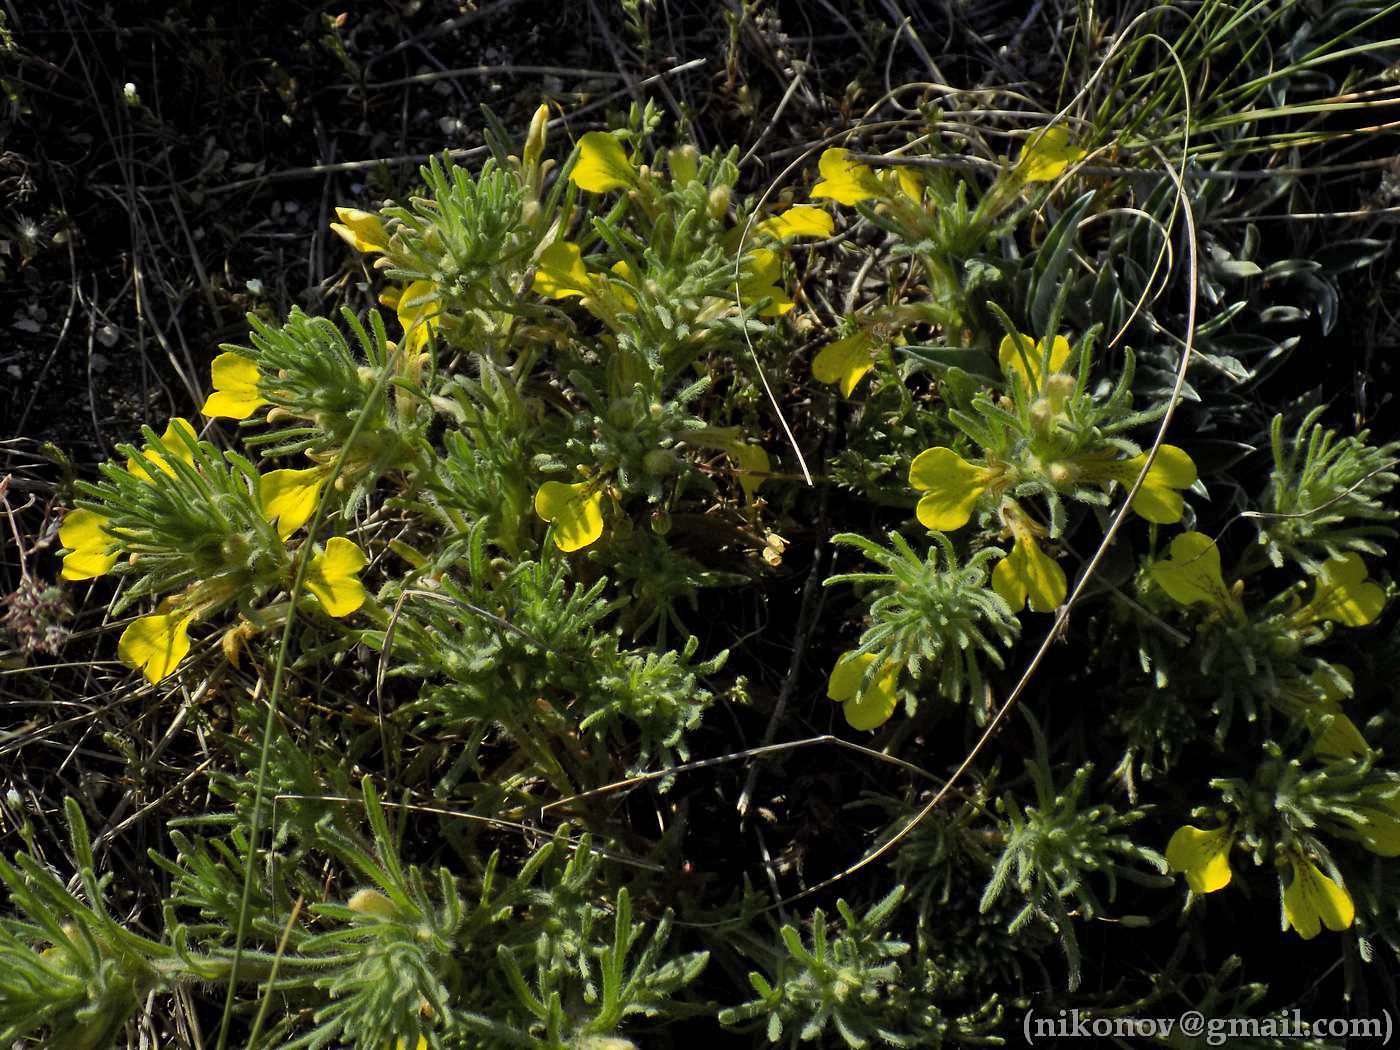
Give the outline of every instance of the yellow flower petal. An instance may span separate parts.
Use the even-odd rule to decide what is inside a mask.
[[[1229,852],[1235,841],[1228,827],[1219,827],[1209,832],[1188,825],[1178,828],[1166,847],[1166,863],[1170,869],[1186,874],[1186,883],[1193,893],[1212,893],[1229,885],[1233,874],[1229,865]]]
[[[895,168],[897,181],[901,192],[908,198],[916,204],[922,202],[923,190],[923,184],[918,174],[910,167],[901,165]]]
[[[1322,925],[1339,933],[1354,922],[1355,911],[1353,902],[1346,890],[1320,871],[1313,862],[1296,860],[1292,862],[1293,877],[1283,896],[1286,926],[1295,929],[1303,939],[1308,940],[1317,935]]]
[[[794,206],[781,213],[757,223],[753,231],[756,236],[767,236],[780,241],[795,238],[826,238],[834,234],[834,222],[828,213],[816,206]]]
[[[1368,850],[1384,857],[1400,857],[1400,794],[1376,799],[1376,806],[1368,812],[1366,823],[1358,828],[1363,843]]]
[[[1171,870],[1183,873],[1192,892],[1199,894],[1211,893],[1228,885],[1233,877],[1228,859],[1233,843],[1233,837],[1228,828],[1204,830],[1187,825],[1178,829],[1170,839],[1165,854],[1166,859]]]
[[[735,443],[729,447],[729,453],[736,463],[740,471],[739,482],[747,500],[752,501],[770,470],[770,460],[768,454],[761,446],[744,443]]]
[[[839,657],[829,676],[828,697],[843,704],[843,715],[852,727],[861,730],[873,730],[890,718],[897,704],[898,665],[888,661],[865,688],[861,688],[868,668],[878,659],[874,654],[857,654],[853,651],[848,651]]]
[[[1147,520],[1159,524],[1171,524],[1180,520],[1184,509],[1184,502],[1178,490],[1186,489],[1196,482],[1197,474],[1194,463],[1184,451],[1173,445],[1165,444],[1160,447],[1151,467],[1131,506],[1133,511]],[[1134,483],[1146,459],[1146,453],[1108,464],[1102,470],[1103,475],[1117,481],[1127,489]]]
[[[1321,568],[1315,583],[1314,597],[1295,614],[1295,622],[1302,626],[1321,621],[1331,621],[1350,627],[1357,627],[1369,624],[1379,615],[1385,604],[1385,594],[1381,587],[1367,579],[1367,569],[1363,560],[1355,553],[1348,553],[1342,557],[1329,559]]]
[[[1314,747],[1316,753],[1328,759],[1363,758],[1373,753],[1370,746],[1354,722],[1335,706],[1315,705],[1308,713],[1308,721],[1316,731],[1321,726]]]
[[[91,510],[79,508],[67,513],[59,530],[59,539],[66,548],[75,549],[107,544],[112,542],[103,530],[109,519],[105,516]]]
[[[554,525],[553,535],[555,544],[561,551],[572,552],[585,548],[598,540],[603,532],[602,495],[600,491],[590,491],[590,483],[586,482],[571,484],[555,481],[544,482],[536,494],[534,504],[536,513],[541,519]]]
[[[827,345],[817,354],[812,363],[812,376],[820,382],[839,385],[844,397],[849,398],[860,381],[873,367],[872,351],[874,342],[866,332],[858,332]]]
[[[816,183],[809,194],[812,199],[827,198],[844,205],[852,205],[881,196],[881,187],[875,175],[868,166],[852,159],[849,151],[841,148],[830,148],[823,153],[819,161],[821,180]]]
[[[118,642],[118,657],[130,667],[142,670],[147,680],[154,684],[171,674],[190,649],[187,629],[193,618],[193,614],[175,612],[167,614],[157,614],[138,618],[126,627]]]
[[[793,308],[794,302],[780,283],[781,273],[781,259],[777,252],[770,249],[754,249],[747,254],[744,272],[739,284],[739,294],[746,305],[764,298],[771,301],[757,312],[759,317],[777,317],[785,314]]]
[[[1200,603],[1206,604],[1225,614],[1231,613],[1237,606],[1236,600],[1225,584],[1222,576],[1219,550],[1213,540],[1200,532],[1186,532],[1175,537],[1170,546],[1169,558],[1152,564],[1149,569],[1150,576],[1173,600],[1184,606]]]
[[[570,180],[585,191],[600,193],[626,189],[635,182],[636,174],[619,141],[615,136],[603,132],[595,131],[583,135],[578,144],[579,157],[570,174]]]
[[[927,528],[944,532],[956,530],[967,523],[991,476],[991,471],[967,462],[950,449],[943,447],[933,447],[919,454],[910,464],[909,481],[914,489],[927,493],[920,500],[916,509],[916,517]]]
[[[430,331],[440,328],[441,308],[435,283],[425,280],[416,280],[405,287],[395,302],[396,316],[405,334],[405,353],[416,353],[428,343]]]
[[[532,285],[532,290],[549,298],[558,299],[591,294],[593,290],[593,277],[583,264],[580,250],[577,244],[567,241],[556,241],[547,247],[540,255]]]
[[[324,549],[314,555],[306,575],[306,587],[317,598],[325,612],[332,617],[345,617],[356,611],[364,603],[366,592],[357,574],[369,562],[364,553],[354,542],[342,537],[334,537],[327,542]]]
[[[113,549],[102,551],[94,549],[80,549],[72,552],[63,558],[61,575],[64,580],[79,581],[97,578],[106,574],[117,561],[119,554]]]
[[[110,570],[118,557],[115,541],[103,530],[109,519],[94,511],[78,508],[67,514],[59,531],[60,542],[71,551],[63,559],[61,574],[65,580],[78,581],[100,577]]]
[[[389,237],[382,221],[377,214],[353,208],[336,207],[336,213],[341,222],[329,224],[331,229],[357,251],[364,253],[383,252],[389,248]]]
[[[1010,335],[1003,336],[998,351],[998,360],[1003,371],[1008,377],[1028,384],[1034,391],[1042,387],[1045,373],[1042,366],[1046,349],[1046,340],[1033,341],[1030,336],[1018,333],[1017,341],[1013,341]],[[1050,342],[1048,373],[1060,372],[1069,358],[1071,347],[1067,338],[1056,334]]]
[[[170,420],[160,438],[161,443],[171,455],[190,466],[194,459],[193,451],[179,435],[183,435],[192,443],[197,441],[197,434],[193,426],[184,418],[176,417]],[[147,447],[142,453],[142,459],[154,464],[167,476],[174,476],[175,470],[160,451]],[[129,456],[125,465],[128,472],[149,483],[154,480],[141,461]]]
[[[602,319],[608,319],[599,312],[596,302],[599,295],[604,292],[611,294],[626,311],[635,311],[639,305],[629,285],[635,287],[637,283],[637,276],[626,260],[619,260],[610,267],[610,272],[626,284],[609,281],[594,277],[592,290],[584,305]]]
[[[205,416],[238,419],[246,419],[260,407],[269,403],[259,392],[260,372],[255,362],[235,352],[223,352],[214,359],[211,366],[211,381],[215,391],[209,395],[201,410]]]
[[[992,571],[992,588],[1010,605],[1013,611],[1020,611],[1028,600],[1032,611],[1044,613],[1054,612],[1065,599],[1067,591],[1066,575],[1056,561],[1043,552],[1029,531],[1022,530],[1017,534],[1011,554],[1000,560]]]
[[[863,680],[866,669],[877,660],[877,656],[872,653],[857,654],[853,651],[848,651],[840,655],[829,676],[827,693],[829,698],[837,702],[847,702],[855,697]]]
[[[1020,154],[1013,175],[1021,182],[1030,183],[1052,181],[1058,178],[1070,165],[1079,161],[1086,155],[1085,150],[1073,143],[1067,130],[1060,126],[1045,128],[1032,135]]]
[[[326,478],[326,470],[322,466],[299,470],[293,469],[276,470],[262,476],[259,485],[261,506],[265,519],[276,522],[278,535],[285,540],[305,524],[315,511],[320,490]]]

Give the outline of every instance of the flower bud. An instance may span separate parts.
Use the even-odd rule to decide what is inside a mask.
[[[362,888],[354,893],[347,903],[347,907],[360,914],[385,919],[393,919],[397,917],[398,913],[396,906],[384,895],[378,891],[370,888]]]
[[[1039,398],[1030,406],[1029,414],[1032,425],[1038,430],[1044,431],[1048,430],[1055,414],[1049,402],[1044,398]]]
[[[727,213],[730,204],[731,196],[729,188],[725,186],[715,186],[709,194],[708,211],[710,217],[717,220],[723,218]]]
[[[1075,377],[1065,373],[1053,373],[1045,378],[1042,387],[1045,398],[1053,411],[1057,414],[1062,411],[1065,403],[1072,394],[1076,386],[1076,381]]]
[[[663,508],[658,508],[650,514],[650,527],[653,533],[659,536],[664,536],[668,534],[671,528],[671,519],[669,513]]]
[[[527,169],[537,166],[544,150],[547,138],[549,111],[547,104],[541,104],[536,110],[530,123],[522,153],[524,165]]]
[[[698,151],[695,146],[688,144],[677,148],[673,148],[668,151],[668,164],[673,185],[678,186],[684,186],[696,180],[698,171]]]

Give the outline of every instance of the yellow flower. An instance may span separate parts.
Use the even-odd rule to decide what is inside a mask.
[[[1003,372],[1014,381],[1018,380],[1028,385],[1031,390],[1037,391],[1042,387],[1045,374],[1043,363],[1046,355],[1046,340],[1033,341],[1030,336],[1018,332],[1016,342],[1008,334],[1002,338],[998,351],[998,359]],[[1071,347],[1065,336],[1055,335],[1050,343],[1048,366],[1048,373],[1059,373],[1069,358]]]
[[[441,312],[435,286],[431,281],[417,280],[405,287],[394,302],[397,318],[405,334],[405,353],[414,354],[427,345],[430,331],[439,329]]]
[[[617,138],[604,132],[594,131],[585,134],[578,142],[579,157],[570,174],[570,180],[582,189],[591,192],[602,193],[614,190],[625,190],[635,183],[636,173]]]
[[[623,283],[609,281],[601,275],[595,277],[592,295],[584,299],[584,306],[601,320],[608,321],[607,308],[599,302],[601,297],[611,295],[624,310],[635,311],[639,305],[629,286],[637,285],[637,276],[626,260],[619,260],[610,267],[610,272]]]
[[[176,611],[168,614],[155,614],[136,619],[125,629],[118,642],[118,655],[123,662],[134,669],[140,669],[149,682],[155,684],[171,674],[191,648],[187,630],[194,614]]]
[[[1290,716],[1304,723],[1315,736],[1314,750],[1316,754],[1326,759],[1362,758],[1372,753],[1370,746],[1353,721],[1342,713],[1341,702],[1351,695],[1351,672],[1343,667],[1320,666],[1307,676],[1287,678],[1280,681],[1276,696],[1280,705]]]
[[[1199,532],[1185,532],[1175,537],[1170,546],[1169,558],[1153,563],[1149,569],[1149,575],[1173,600],[1184,606],[1202,602],[1227,616],[1238,611],[1238,602],[1225,584],[1222,576],[1220,555],[1214,540]]]
[[[1335,705],[1318,704],[1306,713],[1306,720],[1317,735],[1314,748],[1317,754],[1329,759],[1364,758],[1372,753],[1370,746],[1354,722]]]
[[[1231,882],[1232,874],[1228,859],[1233,843],[1233,836],[1227,827],[1205,831],[1188,825],[1178,829],[1169,840],[1165,856],[1171,870],[1185,874],[1189,888],[1195,894],[1207,894],[1225,887]]]
[[[428,1043],[425,1037],[420,1035],[418,1039],[416,1050],[428,1050]],[[406,1044],[404,1040],[400,1038],[397,1042],[397,1050],[406,1050]]]
[[[1322,925],[1338,933],[1351,925],[1355,916],[1354,904],[1345,889],[1323,873],[1311,861],[1294,857],[1291,861],[1293,876],[1283,895],[1286,928],[1294,928],[1304,940],[1311,939],[1317,935]]]
[[[324,466],[305,469],[283,469],[272,471],[262,476],[259,485],[259,494],[263,515],[270,523],[275,521],[279,537],[285,540],[305,524],[315,511],[320,491],[328,473]]]
[[[843,705],[843,713],[849,725],[860,730],[873,730],[890,718],[897,704],[896,690],[899,667],[893,660],[883,664],[869,683],[862,688],[868,668],[878,660],[874,654],[849,651],[839,657],[829,677],[827,693],[830,699]]]
[[[735,461],[740,472],[739,483],[747,499],[752,502],[770,470],[770,460],[766,451],[760,445],[736,442],[728,447],[728,453]]]
[[[215,391],[209,395],[201,410],[205,416],[237,419],[246,419],[260,407],[269,403],[259,392],[259,370],[255,362],[235,352],[223,352],[214,359],[211,366],[211,381]]]
[[[823,238],[830,237],[834,232],[834,222],[829,214],[816,206],[794,206],[781,213],[768,218],[756,224],[753,231],[756,236],[767,236],[779,241],[806,237]]]
[[[990,469],[971,464],[946,447],[933,447],[922,452],[910,463],[909,482],[914,489],[925,493],[917,505],[916,517],[927,528],[944,532],[956,530],[967,523],[978,500],[996,473]]]
[[[555,241],[542,252],[537,262],[536,272],[532,284],[532,290],[549,298],[556,299],[592,294],[594,278],[583,264],[580,250],[577,244],[567,241]]]
[[[827,198],[844,205],[851,205],[882,196],[882,188],[874,173],[867,165],[853,160],[848,150],[841,148],[831,148],[824,151],[819,161],[820,180],[815,184],[810,193],[812,199]]]
[[[771,300],[757,312],[760,317],[775,317],[784,315],[793,308],[794,302],[780,283],[781,273],[781,259],[776,251],[761,248],[752,250],[746,255],[743,274],[739,282],[739,292],[745,304],[764,299]]]
[[[1085,150],[1073,143],[1067,130],[1058,126],[1043,129],[1032,135],[1021,152],[1012,174],[1019,182],[1030,183],[1052,181],[1058,178],[1070,165],[1079,161],[1086,155]]]
[[[383,252],[387,251],[389,246],[389,236],[382,221],[377,214],[353,208],[336,207],[336,213],[341,222],[330,223],[331,229],[357,251],[364,253]]]
[[[192,465],[194,457],[192,449],[180,438],[181,434],[192,443],[197,440],[196,430],[187,420],[177,417],[170,420],[160,438],[160,442],[171,455],[188,465]],[[148,447],[142,453],[142,458],[152,463],[168,476],[174,476],[175,472],[163,453]],[[144,481],[151,482],[153,477],[139,460],[129,457],[126,462],[127,471]]]
[[[1185,452],[1176,446],[1165,444],[1160,447],[1143,483],[1131,505],[1131,509],[1146,520],[1159,524],[1173,524],[1181,519],[1184,508],[1184,501],[1178,490],[1187,489],[1196,482],[1197,474],[1195,464]],[[1126,490],[1135,482],[1146,460],[1146,453],[1103,465],[1101,470],[1102,476],[1118,481]]]
[[[910,167],[902,165],[895,168],[897,182],[900,191],[915,204],[922,202],[923,192],[923,184],[919,175]]]
[[[97,512],[80,508],[67,513],[59,532],[60,541],[70,552],[63,557],[62,579],[77,581],[97,578],[109,571],[118,557],[115,541],[103,530],[110,520]]]
[[[817,354],[812,363],[812,374],[817,381],[829,384],[838,384],[844,397],[849,398],[860,381],[873,367],[872,351],[874,346],[873,341],[867,333],[861,331],[829,344]]]
[[[1356,553],[1349,553],[1341,557],[1329,559],[1321,568],[1316,579],[1313,598],[1294,614],[1294,622],[1300,627],[1323,621],[1331,621],[1350,627],[1357,627],[1369,624],[1378,616],[1385,604],[1385,594],[1381,587],[1367,579],[1367,570],[1364,561]]]
[[[1382,857],[1400,857],[1400,794],[1393,793],[1388,796],[1374,799],[1375,805],[1369,809],[1365,824],[1358,826],[1357,830],[1364,847]]]
[[[571,484],[555,481],[544,482],[533,499],[536,513],[543,521],[554,524],[553,536],[555,544],[561,551],[572,552],[585,548],[598,540],[603,532],[602,493],[588,482]]]
[[[354,542],[342,537],[333,537],[326,544],[324,549],[314,554],[306,576],[306,588],[317,598],[325,612],[332,617],[345,617],[356,611],[364,603],[366,592],[357,574],[369,562],[364,553]]]
[[[1032,612],[1053,613],[1065,599],[1067,591],[1066,576],[1058,563],[1041,550],[1031,526],[1018,511],[1010,510],[1005,514],[1015,539],[1012,552],[997,563],[992,572],[992,585],[995,592],[1005,600],[1014,612],[1018,612],[1029,602]]]
[[[540,104],[532,117],[522,149],[523,167],[528,171],[537,169],[543,154],[547,140],[549,116],[550,110],[548,104]]]

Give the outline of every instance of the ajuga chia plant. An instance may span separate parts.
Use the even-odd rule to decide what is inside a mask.
[[[517,143],[488,115],[489,160],[474,166],[434,157],[402,199],[338,208],[333,227],[369,295],[334,317],[257,318],[213,358],[202,420],[174,419],[77,484],[58,534],[70,586],[114,587],[116,671],[98,677],[149,718],[176,707],[198,723],[206,811],[172,817],[150,852],[163,881],[129,890],[102,879],[78,803],[67,806],[76,870],[30,843],[0,869],[0,1037],[25,1045],[119,1046],[148,1002],[188,1002],[207,1046],[618,1049],[692,1035],[763,1045],[975,1045],[1017,1039],[1026,1009],[1124,1012],[1165,998],[1258,1012],[1305,993],[1260,968],[1306,941],[1356,989],[1400,950],[1400,771],[1380,656],[1394,640],[1388,571],[1397,448],[1305,405],[1259,412],[1228,337],[1247,309],[1199,293],[1188,267],[1222,201],[1188,170],[1177,183],[1145,147],[1114,154],[1115,130],[1081,111],[1021,125],[1010,109],[958,113],[1013,144],[992,158],[927,102],[898,132],[856,129],[814,152],[793,194],[762,192],[728,144],[705,152],[673,136],[652,105],[562,146],[542,108]],[[1108,68],[1136,129],[1159,126],[1131,106],[1167,89]],[[1211,919],[1224,899],[1262,934],[1246,949]],[[1185,205],[1203,226],[1181,242]],[[757,761],[742,789],[726,775]]]

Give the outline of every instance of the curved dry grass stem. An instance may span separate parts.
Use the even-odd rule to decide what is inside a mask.
[[[697,760],[665,769],[636,774],[611,783],[548,803],[539,810],[541,816],[554,809],[587,799],[599,797],[641,784],[687,772],[714,767],[742,760],[761,757],[821,744],[837,746],[897,767],[931,781],[940,782],[940,778],[915,764],[831,734],[823,734],[818,736],[760,746],[709,758]]]

